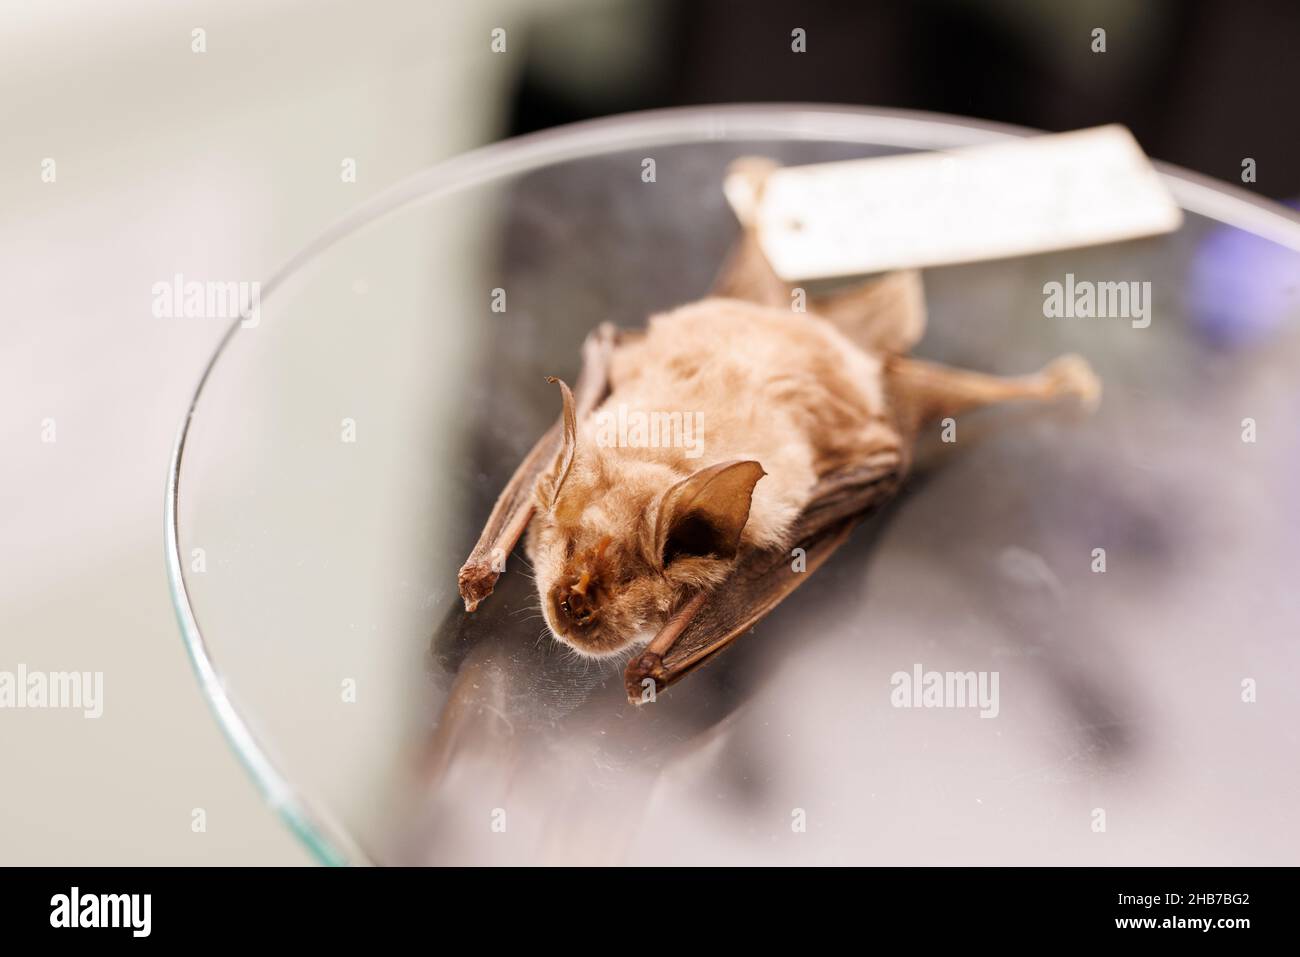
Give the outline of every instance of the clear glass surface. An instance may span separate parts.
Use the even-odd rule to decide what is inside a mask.
[[[1028,372],[1067,350],[1087,355],[1104,381],[1105,399],[1094,417],[1020,407],[988,410],[801,589],[716,661],[640,710],[625,702],[620,670],[574,661],[543,635],[526,563],[516,554],[492,598],[469,617],[458,600],[455,577],[504,481],[558,411],[545,375],[575,376],[582,337],[601,320],[636,327],[651,313],[702,296],[738,229],[719,188],[726,163],[746,153],[803,163],[990,142],[1027,132],[920,114],[798,106],[688,109],[599,121],[499,144],[438,166],[373,201],[312,245],[264,286],[260,324],[231,330],[197,390],[171,462],[165,519],[167,564],[182,633],[216,717],[268,799],[325,863],[1300,863],[1297,677],[1300,430],[1300,223],[1290,211],[1173,168],[1161,169],[1187,217],[1180,231],[1161,238],[925,271],[931,326],[917,354],[995,373]],[[1122,320],[1044,319],[1043,285],[1069,274],[1100,281],[1151,281],[1154,321],[1141,331]],[[890,677],[919,663],[927,670],[999,672],[1000,714],[892,708]],[[643,157],[656,158],[657,182],[641,182]],[[1106,548],[1106,573],[1093,572],[1093,549]],[[1257,442],[1242,442],[1245,418],[1256,422]],[[496,288],[506,290],[506,312],[491,310]]]

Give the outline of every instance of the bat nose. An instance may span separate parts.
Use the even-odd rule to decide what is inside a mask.
[[[595,609],[589,597],[585,594],[577,592],[571,592],[565,601],[568,607],[568,614],[579,627],[585,627],[593,621],[595,616]]]
[[[593,624],[597,616],[597,608],[591,589],[587,588],[584,582],[584,587],[580,590],[571,585],[558,585],[552,591],[552,604],[561,623],[565,626],[565,630],[573,629],[582,630]]]

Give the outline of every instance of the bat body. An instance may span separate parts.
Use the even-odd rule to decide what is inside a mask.
[[[688,596],[723,584],[741,554],[764,549],[789,550],[793,526],[810,502],[819,477],[880,454],[898,462],[898,434],[887,422],[881,358],[862,351],[825,320],[733,299],[707,299],[652,318],[645,335],[619,349],[611,359],[608,397],[578,425],[572,458],[561,477],[557,464],[543,474],[526,545],[551,633],[581,653],[602,657],[649,641]]]
[[[535,447],[500,498],[459,580],[467,611],[487,596],[525,525],[543,614],[554,637],[583,654],[599,657],[635,652],[624,677],[632,700],[645,700],[717,652],[771,610],[834,551],[856,521],[893,495],[908,469],[917,432],[928,422],[992,402],[1068,394],[1093,403],[1100,389],[1083,359],[1065,356],[1035,375],[1005,379],[940,366],[905,356],[925,328],[920,275],[902,271],[807,302],[806,312],[791,307],[800,299],[771,272],[742,213],[743,236],[709,298],[651,318],[645,333],[622,333],[604,325],[584,345],[584,369],[574,392],[562,383],[563,418]],[[757,198],[770,163],[751,159],[736,165]]]

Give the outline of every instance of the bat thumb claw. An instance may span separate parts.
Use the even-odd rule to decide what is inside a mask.
[[[635,705],[641,705],[654,698],[647,698],[646,693],[651,689],[646,682],[652,680],[655,694],[665,688],[667,674],[663,666],[662,656],[654,652],[647,652],[629,662],[625,670],[625,688],[630,702]]]
[[[461,568],[458,577],[459,592],[463,600],[466,612],[474,612],[483,599],[491,594],[499,575],[490,565],[470,561]]]

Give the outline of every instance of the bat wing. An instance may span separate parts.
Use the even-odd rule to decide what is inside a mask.
[[[792,541],[805,552],[803,567],[796,572],[792,553],[783,549],[756,551],[743,558],[729,579],[719,588],[688,603],[640,655],[628,664],[624,677],[629,700],[641,703],[653,680],[656,693],[679,680],[704,663],[763,618],[832,555],[858,521],[893,497],[900,483],[903,470],[900,456],[883,452],[866,463],[826,475],[816,486],[812,502],[799,518]]]
[[[556,455],[561,443],[563,423],[561,418],[542,436],[522,462],[498,498],[476,545],[459,572],[458,579],[459,590],[467,611],[473,612],[482,600],[491,594],[509,555],[531,519],[534,508],[534,488],[538,477]],[[578,421],[590,414],[608,394],[610,360],[625,335],[608,323],[604,323],[588,335],[582,349],[582,368],[573,391]]]

